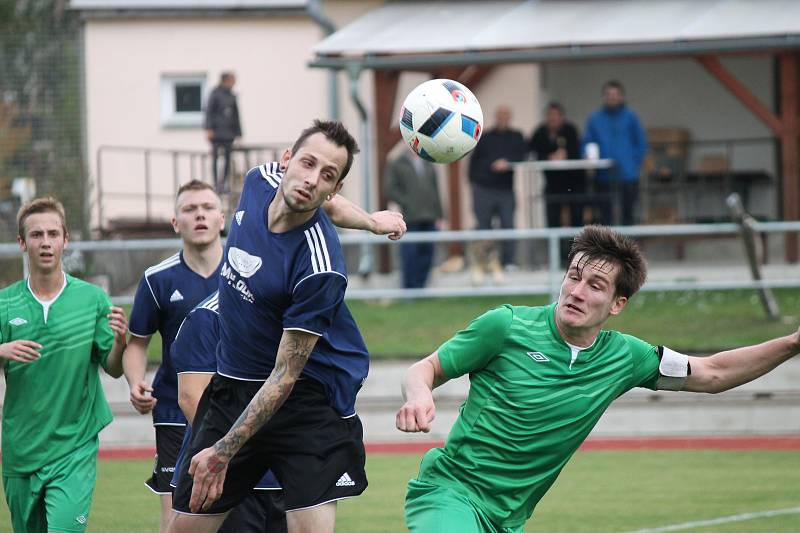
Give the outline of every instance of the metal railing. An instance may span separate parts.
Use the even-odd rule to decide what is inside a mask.
[[[154,199],[172,201],[178,189],[183,182],[195,179],[212,183],[210,158],[210,151],[205,151],[133,146],[103,145],[97,148],[96,159],[96,201],[99,227],[103,228],[106,222],[105,207],[109,199],[139,200],[143,202],[145,221],[151,222]],[[258,164],[275,160],[287,144],[272,144],[268,145],[234,145],[231,154],[232,163],[231,174],[235,166],[246,171]],[[124,157],[126,170],[132,168],[134,163],[141,163],[143,170],[140,183],[143,187],[125,191],[115,190],[108,190],[108,176],[106,166],[109,157],[114,154]],[[160,156],[169,160],[171,183],[170,192],[154,192],[152,167],[154,156]]]
[[[407,233],[401,242],[432,242],[436,243],[510,240],[547,241],[548,261],[544,282],[527,283],[520,285],[434,287],[418,289],[408,289],[389,287],[373,288],[351,288],[347,294],[347,299],[401,299],[425,297],[433,298],[462,296],[521,295],[545,294],[556,299],[563,275],[563,269],[560,264],[560,239],[573,237],[582,228],[549,228],[544,229],[476,230]],[[685,280],[649,282],[643,287],[642,291],[658,291],[781,288],[800,287],[800,275],[778,279],[749,280],[733,279],[694,281]],[[716,224],[666,225],[615,227],[622,234],[641,238],[654,237],[703,237],[712,239],[739,235],[740,227],[734,223]],[[105,251],[178,250],[181,246],[181,241],[177,239],[141,239],[137,240],[74,241],[69,244],[72,250],[84,252]],[[346,233],[339,236],[343,246],[366,245],[395,245],[385,237],[362,233]],[[755,223],[754,228],[756,233],[771,234],[800,233],[800,221]],[[20,257],[19,246],[14,243],[0,244],[0,257]],[[111,295],[115,303],[126,304],[132,303],[132,297],[127,295]]]

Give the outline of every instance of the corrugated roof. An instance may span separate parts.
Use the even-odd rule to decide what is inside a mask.
[[[239,9],[288,9],[303,8],[307,6],[309,0],[70,0],[70,9],[87,11],[94,10],[146,10],[150,11],[157,10],[211,10],[218,9],[222,10]]]
[[[496,50],[505,51],[580,47],[641,45],[650,47],[663,44],[751,38],[768,39],[796,38],[800,36],[800,0],[531,0],[527,1],[471,2],[414,2],[392,3],[375,9],[341,29],[313,47],[318,58],[328,56],[363,57],[383,54],[458,53],[466,51],[482,52]]]

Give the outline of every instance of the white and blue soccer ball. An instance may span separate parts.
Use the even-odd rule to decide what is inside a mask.
[[[400,129],[403,137],[413,151],[422,158],[435,163],[450,163],[463,157],[475,147],[481,135],[483,124],[483,114],[478,100],[468,88],[459,82],[447,79],[435,79],[424,82],[411,91],[405,100],[400,113]]]

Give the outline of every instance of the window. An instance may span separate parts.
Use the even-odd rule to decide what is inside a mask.
[[[162,127],[169,128],[202,128],[204,117],[204,103],[206,95],[206,74],[164,74],[161,78],[161,119]]]

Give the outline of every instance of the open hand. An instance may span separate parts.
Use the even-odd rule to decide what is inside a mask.
[[[188,472],[193,478],[193,486],[189,505],[192,512],[196,513],[201,510],[207,510],[222,494],[225,479],[229,460],[218,455],[214,448],[210,447],[198,452],[192,459]]]

